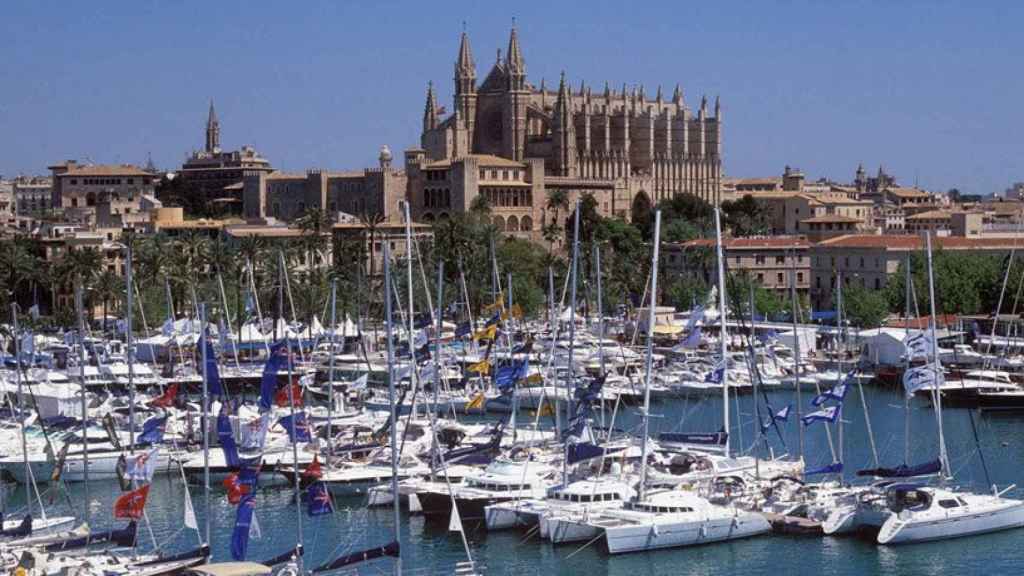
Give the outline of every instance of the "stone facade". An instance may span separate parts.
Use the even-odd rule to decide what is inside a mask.
[[[64,220],[71,223],[91,225],[95,223],[97,205],[102,202],[112,202],[118,204],[120,213],[129,214],[140,210],[143,196],[153,196],[155,179],[153,174],[131,165],[82,165],[72,160],[48,167],[52,171],[51,208],[63,210]]]
[[[453,112],[445,117],[445,109],[438,106],[433,84],[428,85],[421,140],[422,167],[444,163],[456,164],[466,157],[499,158],[522,164],[537,160],[536,168],[529,169],[533,184],[543,173],[545,193],[550,185],[594,192],[600,206],[620,204],[617,192],[606,200],[609,191],[622,191],[631,200],[622,215],[628,218],[630,209],[645,210],[663,198],[682,193],[692,193],[713,203],[719,203],[722,173],[722,115],[717,99],[714,105],[714,115],[709,114],[706,97],[696,112],[686,106],[681,89],[677,86],[669,99],[664,96],[660,87],[653,99],[648,97],[643,86],[613,90],[606,84],[603,90],[595,92],[583,83],[573,91],[563,74],[557,90],[549,90],[542,79],[539,88],[526,80],[526,66],[516,29],[512,29],[505,57],[499,58],[479,85],[468,36],[463,32],[455,65]],[[544,205],[543,195],[535,195],[534,205]],[[465,204],[465,198],[453,202]]]

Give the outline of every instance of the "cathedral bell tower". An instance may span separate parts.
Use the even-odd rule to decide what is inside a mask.
[[[526,84],[526,69],[518,39],[517,30],[513,24],[510,36],[506,58],[506,69],[508,82],[503,117],[502,144],[503,156],[516,161],[522,161],[525,155],[526,133],[526,111],[529,98],[529,94]]]
[[[473,58],[467,33],[464,30],[461,36],[459,51],[455,66],[455,109],[463,123],[466,131],[466,138],[468,151],[473,151],[473,137],[476,120],[477,101],[475,64]]]
[[[219,122],[217,118],[212,99],[210,103],[206,128],[205,151],[211,155],[220,151],[220,133]]]

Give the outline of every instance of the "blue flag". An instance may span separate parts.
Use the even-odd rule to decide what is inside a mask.
[[[237,447],[228,413],[222,409],[217,418],[216,427],[218,438],[224,453],[226,464],[231,467],[238,467],[239,461]]]
[[[719,384],[723,382],[725,369],[724,362],[715,366],[715,368],[706,375],[704,380],[706,383],[710,383]]]
[[[801,420],[804,425],[809,425],[816,422],[822,422],[833,423],[839,418],[840,414],[841,405],[834,406],[830,406],[802,417]]]
[[[682,347],[686,349],[697,349],[701,342],[701,329],[698,325],[689,333],[682,343]]]
[[[261,411],[267,411],[271,409],[273,405],[277,387],[277,373],[283,368],[287,366],[288,351],[283,341],[274,344],[270,350],[270,354],[262,372],[260,391],[260,400],[259,405]]]
[[[251,524],[254,511],[256,505],[254,494],[247,494],[242,497],[237,508],[236,517],[236,521],[231,540],[231,550],[232,558],[236,561],[241,561],[246,559]]]
[[[278,423],[285,428],[289,435],[291,442],[309,442],[311,439],[311,431],[304,412],[298,412],[293,415],[289,415],[281,418]]]
[[[457,325],[455,331],[455,337],[458,338],[470,335],[472,331],[472,328],[470,322],[464,322]]]
[[[820,406],[825,402],[829,400],[835,400],[841,403],[845,398],[846,394],[848,393],[849,387],[845,380],[844,381],[819,395],[815,396],[811,402],[813,406]]]
[[[843,464],[840,462],[834,462],[834,463],[820,467],[810,469],[805,471],[805,476],[824,474],[837,474],[842,472],[843,468]]]
[[[248,487],[248,494],[254,493],[257,487],[259,475],[261,467],[261,456],[251,460],[245,460],[239,459],[240,470],[237,477],[237,481],[240,486],[244,485]]]
[[[491,318],[487,320],[485,324],[485,328],[494,325],[498,325],[500,321],[501,317],[500,312],[496,312]]]
[[[704,319],[704,307],[700,305],[696,305],[691,312],[689,316],[686,329],[691,332],[698,322]]]
[[[137,444],[155,444],[161,442],[164,434],[167,417],[155,417],[148,420],[144,423],[142,432],[136,439]]]
[[[333,513],[333,507],[330,495],[326,485],[322,482],[318,481],[310,485],[306,492],[303,496],[307,504],[307,512],[309,516],[316,516]]]
[[[203,345],[206,351],[206,371],[207,389],[210,395],[215,396],[223,395],[223,391],[217,365],[217,358],[212,345],[208,337],[204,336],[203,341]]]

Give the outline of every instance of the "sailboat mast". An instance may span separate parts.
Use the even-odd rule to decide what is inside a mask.
[[[79,372],[80,379],[81,415],[82,421],[83,455],[84,503],[84,520],[87,525],[90,521],[89,472],[89,464],[88,451],[85,447],[88,427],[88,405],[87,401],[85,368],[87,360],[84,342],[85,334],[85,324],[84,320],[82,286],[79,282],[75,287],[75,305],[78,324]]]
[[[790,259],[791,284],[790,288],[791,310],[794,344],[794,373],[796,392],[796,408],[797,420],[800,421],[802,414],[802,395],[800,377],[801,360],[800,335],[798,328],[798,310],[799,306],[796,289],[797,285],[797,276],[795,263],[797,257],[795,248]],[[798,426],[799,436],[799,456],[801,463],[804,458],[804,426]]]
[[[641,480],[640,478],[638,500],[642,501],[646,495],[647,461],[649,434],[650,386],[653,370],[653,346],[654,326],[656,319],[655,309],[660,239],[660,233],[661,213],[658,209],[655,214],[651,272],[651,282],[652,288],[647,321],[647,337],[645,357],[644,404],[642,414],[643,422],[641,460]]]
[[[598,349],[600,368],[602,376],[606,373],[605,358],[603,342],[605,335],[605,326],[603,318],[602,276],[600,246],[595,243],[594,250],[594,254],[596,270],[596,290],[597,288],[596,300],[599,326],[598,328],[600,345]]]
[[[927,254],[929,281],[929,299],[931,319],[930,324],[933,364],[936,378],[933,393],[938,430],[940,455],[943,477],[949,477],[951,473],[948,460],[948,456],[944,439],[942,412],[942,396],[939,389],[941,374],[941,366],[938,354],[938,346],[936,332],[936,323],[937,325],[934,283],[931,236],[930,232],[926,231]]]
[[[330,354],[329,359],[328,394],[327,411],[327,454],[328,460],[333,452],[332,447],[333,437],[332,426],[333,408],[335,400],[333,382],[335,374],[334,370],[335,366],[335,357],[336,353],[335,346],[335,334],[337,325],[336,312],[337,278],[333,278],[331,282],[331,315],[329,337]]]
[[[293,357],[291,349],[290,335],[286,331],[285,336],[287,355],[287,383],[289,406],[289,413],[291,418],[292,434],[291,448],[293,459],[294,481],[293,485],[296,508],[296,526],[298,543],[301,547],[303,543],[303,533],[302,512],[300,483],[301,479],[299,468],[297,445],[298,441],[298,423],[296,419],[296,410],[295,387],[293,383]],[[295,555],[299,568],[299,573],[302,574],[302,555]],[[301,339],[299,345],[301,349]]]
[[[569,380],[566,387],[567,391],[566,408],[566,426],[568,427],[573,415],[573,390],[575,386],[575,327],[577,296],[577,279],[579,248],[580,203],[577,199],[574,214],[573,246],[571,266],[570,295],[569,352]],[[563,481],[565,481],[565,463],[563,469]]]
[[[208,347],[205,340],[201,340],[202,354],[202,395],[201,416],[202,438],[204,461],[204,521],[205,543],[210,544],[211,520],[210,487],[209,452],[208,417],[209,401],[208,378]],[[200,304],[200,316],[201,327],[205,328],[206,318],[205,304]],[[205,333],[201,332],[203,338],[205,339]]]
[[[26,404],[24,399],[22,369],[20,338],[18,321],[17,304],[11,303],[15,364],[15,372],[19,411],[24,411]],[[31,497],[32,476],[28,457],[26,433],[26,419],[23,414],[19,412],[19,418],[21,425],[21,443],[25,473],[25,485],[27,514],[31,515],[32,508]],[[83,452],[87,447],[86,441],[83,436]]]
[[[400,499],[398,495],[398,482],[397,469],[398,461],[396,391],[394,363],[394,344],[392,335],[393,327],[391,289],[392,280],[391,276],[389,243],[383,241],[385,319],[386,353],[388,372],[388,391],[390,414],[390,447],[392,472],[391,483],[391,492],[393,496],[393,506],[394,538],[396,542],[400,542]],[[400,555],[395,557],[395,575],[401,575],[402,568]]]
[[[904,339],[905,343],[909,338],[910,332],[910,319],[912,291],[911,256],[908,251],[906,255],[905,266],[905,335]],[[910,414],[909,399],[904,394],[904,463],[909,463],[910,435]],[[906,362],[905,369],[909,369],[910,359],[908,354]]]
[[[125,277],[126,295],[127,293],[125,318],[126,340],[126,350],[125,354],[128,364],[129,425],[129,452],[134,455],[135,445],[135,403],[133,334],[132,326],[133,306],[132,273],[133,263],[133,253],[131,245],[131,239],[129,236],[125,244],[126,260]]]
[[[410,382],[412,394],[412,402],[410,420],[416,417],[417,408],[416,404],[418,379],[415,352],[414,288],[413,281],[413,268],[412,264],[413,258],[410,209],[408,202],[403,202],[404,207],[407,263],[408,309],[407,325],[408,329],[408,343],[411,367],[410,373]],[[426,285],[423,290],[428,290]]]
[[[730,414],[728,401],[729,397],[729,385],[727,355],[727,328],[725,283],[724,260],[721,229],[720,209],[715,207],[715,222],[719,302],[720,328],[720,349],[722,373],[721,383],[723,391],[723,425],[725,433],[724,454],[730,455]],[[652,304],[654,299],[652,285]]]

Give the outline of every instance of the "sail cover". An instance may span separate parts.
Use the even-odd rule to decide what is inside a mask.
[[[935,460],[912,466],[904,464],[893,468],[882,467],[866,469],[857,471],[857,476],[871,476],[885,478],[903,478],[927,475],[939,473],[942,467],[940,459]]]

